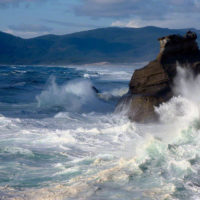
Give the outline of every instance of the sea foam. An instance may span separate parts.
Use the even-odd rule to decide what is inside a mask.
[[[175,97],[154,109],[160,116],[159,123],[143,124],[132,122],[122,113],[106,113],[96,112],[98,106],[101,110],[108,98],[102,102],[92,88],[93,84],[88,80],[79,80],[69,81],[62,84],[57,84],[54,78],[37,97],[38,106],[42,109],[62,106],[63,110],[57,112],[51,117],[36,119],[22,118],[18,119],[2,116],[0,125],[1,131],[1,145],[2,165],[0,170],[2,170],[0,194],[5,199],[43,199],[76,199],[84,200],[105,199],[122,200],[139,199],[180,200],[197,199],[200,194],[199,184],[200,154],[200,128],[198,87],[199,89],[199,78],[192,75],[187,76],[188,72],[179,70],[174,83]],[[118,91],[116,97],[121,92]],[[83,112],[84,108],[88,112]],[[12,180],[8,179],[12,176]]]
[[[42,91],[42,93],[36,97],[38,103],[38,107],[40,108],[49,109],[49,108],[60,109],[62,110],[63,108],[68,111],[79,111],[82,109],[91,109],[89,110],[94,109],[94,107],[98,102],[96,95],[92,87],[92,83],[88,80],[74,80],[70,81],[66,84],[60,86],[56,84],[56,82],[55,77],[52,77],[46,90]]]

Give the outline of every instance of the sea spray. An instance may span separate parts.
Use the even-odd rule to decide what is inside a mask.
[[[100,105],[101,106],[103,106],[99,100],[98,101],[97,95],[94,90],[93,87],[92,83],[88,80],[78,79],[70,81],[67,83],[63,85],[57,85],[55,78],[56,77],[51,77],[51,78],[49,82],[51,83],[48,85],[46,90],[42,91],[42,93],[36,97],[38,103],[38,107],[40,108],[47,109],[54,109],[62,111],[63,110],[73,112],[71,111],[76,112],[80,111],[85,112],[90,112]]]
[[[198,108],[198,101],[188,95],[178,92],[174,98],[156,108],[160,116],[160,123],[140,124],[131,121],[122,113],[105,113],[97,112],[97,107],[102,108],[99,103],[112,102],[109,98],[105,100],[100,99],[90,87],[97,82],[83,83],[87,87],[82,87],[78,84],[80,80],[72,82],[67,80],[62,83],[49,84],[40,91],[37,96],[37,102],[44,106],[50,104],[47,110],[59,106],[63,107],[52,115],[47,115],[43,118],[15,118],[1,115],[0,131],[1,147],[0,157],[1,161],[0,176],[0,195],[5,199],[28,199],[32,200],[61,199],[92,200],[96,199],[129,200],[136,199],[147,200],[152,199],[167,200],[184,200],[197,199],[200,194],[199,183],[200,157],[200,136]],[[96,103],[92,110],[88,108],[91,103],[86,97],[83,102],[78,96],[88,92],[84,90],[89,90],[89,97],[94,98]],[[74,96],[71,101],[81,103],[81,109],[68,110],[70,96]],[[83,88],[78,94],[69,88]],[[104,93],[116,89],[112,87],[101,91]],[[196,84],[195,78],[190,81],[191,85]],[[107,82],[102,82],[107,88],[111,85]],[[56,98],[63,96],[62,101]],[[186,80],[185,88],[189,87]],[[118,88],[124,88],[123,84]],[[44,109],[41,105],[38,109]]]
[[[200,81],[200,75],[195,75],[193,72],[186,68],[180,67],[178,65],[177,70],[177,76],[175,77],[174,82],[173,91],[175,95],[179,95],[189,100],[190,100],[198,105],[199,105],[200,101],[200,95],[198,95],[199,91]]]
[[[126,87],[127,88],[123,87],[125,88],[112,89],[114,90],[104,92],[99,94],[98,96],[102,99],[106,101],[116,99],[120,100],[119,99],[119,98],[126,94],[128,92],[128,88]]]

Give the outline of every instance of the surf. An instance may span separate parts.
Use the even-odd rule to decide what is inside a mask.
[[[113,81],[115,75],[109,67],[106,72],[113,77],[110,81],[104,79],[97,69],[85,70],[79,67],[74,69],[68,68],[49,69],[48,74],[45,67],[39,70],[44,72],[45,81],[41,84],[33,80],[29,86],[35,88],[34,97],[29,100],[25,107],[22,101],[14,105],[6,101],[6,93],[4,97],[5,103],[9,104],[6,111],[0,117],[1,142],[0,153],[1,164],[0,189],[0,195],[6,199],[61,199],[121,199],[128,200],[133,198],[146,199],[182,199],[199,198],[199,182],[197,178],[200,164],[199,153],[200,142],[199,129],[199,99],[198,95],[199,77],[185,76],[188,72],[179,69],[174,87],[175,97],[155,108],[160,117],[159,123],[146,124],[131,122],[123,112],[113,112],[120,97],[127,92],[127,78],[124,72],[124,79]],[[17,110],[24,108],[20,115],[8,114],[9,105]],[[72,79],[64,78],[59,71],[75,74]],[[84,77],[86,73],[95,73],[99,76]],[[8,70],[23,70],[18,67],[11,69],[8,66]],[[92,86],[97,87],[100,93],[94,91]],[[42,117],[32,117],[32,112]],[[26,90],[21,90],[21,94],[26,95]],[[127,73],[134,70],[134,67],[128,69]],[[27,83],[19,87],[27,88]],[[31,68],[36,74],[38,69]]]

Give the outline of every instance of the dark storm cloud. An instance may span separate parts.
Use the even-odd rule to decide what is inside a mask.
[[[29,32],[49,32],[53,30],[52,28],[47,26],[41,25],[25,24],[21,24],[17,25],[10,25],[9,28],[10,29],[14,31]]]
[[[200,11],[200,0],[81,0],[81,4],[78,5],[74,8],[77,15],[81,15],[93,17],[98,17],[119,18],[138,17],[142,19],[148,19],[150,20],[160,18],[160,19],[171,13],[182,13],[187,12],[192,13],[196,13]]]

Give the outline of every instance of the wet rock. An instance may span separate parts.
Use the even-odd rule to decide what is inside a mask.
[[[92,86],[93,91],[98,94],[99,93],[101,92],[94,86]]]
[[[178,64],[181,67],[190,68],[197,75],[200,71],[200,53],[197,42],[196,43],[197,36],[194,32],[188,31],[185,36],[175,35],[171,35],[164,37],[158,39],[160,43],[160,51],[156,59],[144,67],[135,71],[133,75],[129,84],[129,90],[128,95],[125,96],[118,105],[118,109],[121,103],[125,101],[129,107],[127,113],[130,119],[135,121],[142,122],[146,122],[158,119],[158,117],[154,111],[154,107],[159,105],[160,103],[168,101],[173,95],[172,88],[173,84],[173,80],[176,75],[176,69]]]

